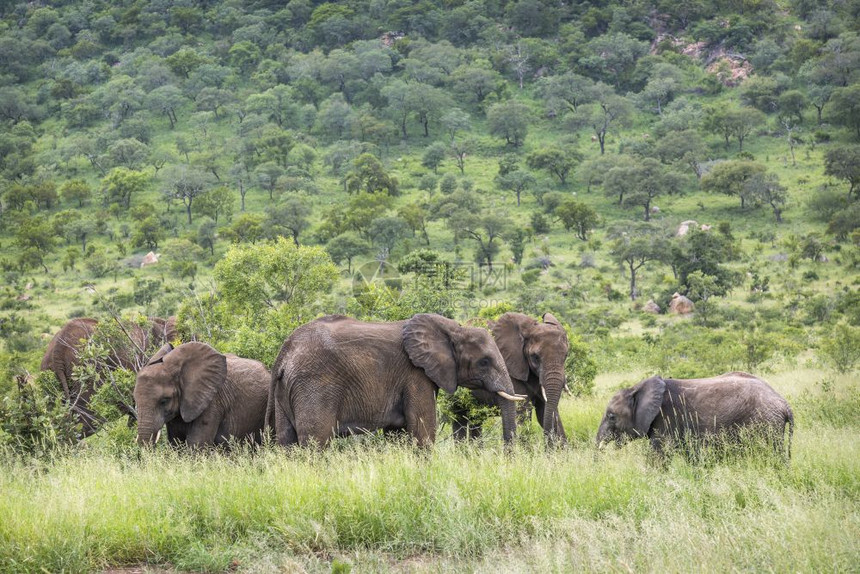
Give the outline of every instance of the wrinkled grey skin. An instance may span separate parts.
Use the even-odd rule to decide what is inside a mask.
[[[567,334],[559,322],[552,314],[546,313],[540,322],[524,314],[511,312],[503,315],[495,322],[490,325],[494,338],[504,359],[517,394],[527,396],[536,413],[538,422],[543,429],[548,444],[566,445],[566,435],[559,415],[558,408],[561,395],[566,386],[565,362],[569,348]],[[481,428],[470,423],[464,410],[455,404],[452,408],[454,437],[459,439],[480,436]],[[500,397],[482,390],[472,390],[475,400],[487,405],[502,405]],[[527,409],[526,416],[530,416],[531,409]]]
[[[101,422],[98,417],[89,407],[90,399],[97,389],[89,382],[82,386],[72,378],[73,368],[80,363],[80,352],[97,332],[99,321],[91,318],[78,318],[68,321],[52,338],[41,361],[40,370],[53,372],[61,384],[66,402],[80,421],[84,437],[92,435],[99,427]],[[107,358],[107,368],[124,368],[136,371],[146,358],[138,349],[145,351],[156,348],[176,338],[176,317],[172,316],[166,319],[150,316],[148,329],[135,324],[124,324],[130,340],[120,341],[118,346],[112,348]],[[133,416],[130,410],[120,405],[121,410]]]
[[[343,316],[323,317],[300,327],[286,340],[273,367],[269,409],[269,424],[273,424],[278,442],[283,445],[316,443],[322,447],[333,437],[363,432],[407,430],[422,447],[434,443],[436,430],[436,391],[440,388],[452,394],[458,385],[513,395],[513,387],[503,360],[492,338],[486,330],[461,326],[456,322],[438,315],[420,314],[407,321],[380,323],[363,322]],[[515,406],[507,399],[503,408],[503,434],[507,441],[512,440],[515,432]]]
[[[169,344],[164,345],[137,374],[134,395],[138,418],[138,444],[147,445],[155,443],[161,430],[166,422],[169,442],[173,445],[185,443],[191,446],[220,445],[232,438],[243,439],[259,442],[265,422],[266,406],[271,377],[269,372],[262,363],[230,354],[222,355],[205,343],[189,342],[174,348]]]
[[[789,440],[785,455],[790,457],[790,444],[794,421],[792,410],[787,402],[763,380],[744,372],[732,372],[710,378],[700,379],[665,379],[656,376],[645,380],[630,388],[621,390],[610,400],[597,434],[598,447],[609,440],[620,444],[629,438],[647,437],[657,454],[662,454],[666,445],[691,439],[698,441],[717,434],[733,436],[743,427],[760,427],[765,431],[777,450],[782,453],[785,427],[789,425]]]

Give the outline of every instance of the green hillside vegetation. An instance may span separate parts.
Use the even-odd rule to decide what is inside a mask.
[[[0,449],[2,490],[20,494],[0,507],[0,571],[87,570],[122,564],[171,564],[180,569],[278,569],[396,568],[395,561],[410,558],[416,569],[487,570],[507,561],[511,569],[677,570],[708,569],[843,570],[857,564],[856,446],[860,326],[860,2],[827,0],[593,1],[345,2],[0,2]],[[550,311],[570,328],[572,347],[568,373],[574,396],[564,398],[562,415],[573,445],[561,452],[544,452],[538,425],[521,427],[517,455],[506,459],[495,428],[479,446],[460,447],[443,440],[428,456],[374,439],[323,453],[178,455],[165,449],[140,456],[116,404],[129,401],[135,375],[122,370],[100,392],[97,406],[107,428],[80,444],[52,377],[37,372],[50,336],[72,317],[121,318],[177,315],[180,336],[271,365],[284,339],[298,326],[324,313],[342,313],[368,320],[398,320],[426,311],[465,321],[493,318],[509,309],[537,316]],[[593,459],[593,435],[611,392],[655,371],[673,377],[709,376],[732,369],[763,375],[797,407],[796,455],[790,469],[775,467],[763,457],[654,468],[635,445]],[[126,505],[136,484],[145,484],[151,499],[164,481],[171,501],[191,499],[169,526],[162,510],[136,508],[114,522],[111,499]],[[683,316],[668,312],[674,293],[690,298],[696,312]],[[394,504],[420,482],[424,507]],[[97,483],[84,501],[61,505],[85,483]],[[672,532],[686,541],[688,554],[673,558]],[[548,492],[516,498],[532,484],[552,485]],[[653,530],[661,532],[656,550],[640,549]],[[335,492],[345,504],[314,504]],[[79,374],[104,381],[105,373],[92,368]],[[393,507],[379,510],[373,491]],[[159,262],[140,266],[151,250]]]

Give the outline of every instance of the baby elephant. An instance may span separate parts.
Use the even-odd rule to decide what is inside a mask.
[[[781,454],[786,423],[789,425],[789,438],[786,456],[790,456],[790,445],[794,422],[792,410],[787,402],[763,380],[744,372],[732,372],[710,378],[700,379],[664,379],[656,376],[645,380],[630,388],[621,390],[610,400],[597,434],[598,447],[611,439],[620,444],[627,438],[648,437],[654,450],[660,455],[667,443],[700,440],[716,434],[737,435],[742,428],[759,427],[773,443]]]
[[[162,427],[166,422],[169,441],[174,445],[184,442],[192,446],[223,444],[231,437],[244,438],[259,442],[265,421],[266,407],[271,377],[269,372],[262,363],[230,354],[224,355],[205,343],[189,342],[174,348],[169,344],[164,345],[137,374],[134,395],[138,418],[138,443],[142,445],[155,443]]]

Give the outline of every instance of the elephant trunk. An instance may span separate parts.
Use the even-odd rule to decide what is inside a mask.
[[[513,442],[516,432],[516,402],[508,400],[502,400],[500,406],[501,413],[502,417],[503,437],[505,443],[510,444]]]
[[[558,410],[561,394],[566,386],[566,381],[563,367],[541,369],[540,384],[545,395],[545,403],[543,418],[541,422],[546,437],[549,442],[562,445],[566,443],[566,438]]]
[[[149,418],[144,419],[142,417],[138,422],[138,426],[137,441],[140,446],[151,446],[156,443],[159,437],[162,424],[157,424],[157,422]]]

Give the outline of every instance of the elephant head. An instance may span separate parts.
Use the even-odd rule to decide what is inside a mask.
[[[608,441],[613,440],[620,445],[629,438],[646,437],[652,424],[660,412],[661,406],[666,388],[666,382],[661,378],[656,376],[645,380],[630,388],[621,390],[613,396],[608,405],[598,431],[597,438],[598,447]]]
[[[525,398],[515,394],[505,362],[494,340],[486,330],[472,327],[465,327],[452,320],[434,314],[418,314],[406,322],[403,328],[403,346],[411,362],[416,366],[423,369],[426,375],[440,388],[452,394],[458,386],[474,389],[483,389],[507,399],[502,405],[503,433],[506,440],[511,440],[515,432],[515,411],[514,402]]]
[[[210,404],[217,392],[225,384],[227,373],[227,364],[225,355],[219,353],[209,345],[197,342],[189,342],[174,348],[169,343],[164,345],[137,374],[134,395],[138,416],[138,443],[142,445],[154,443],[162,426],[179,415],[185,423],[197,419]]]
[[[546,312],[541,322],[521,313],[504,313],[492,327],[493,334],[513,379],[527,383],[531,377],[536,378],[540,387],[540,393],[545,405],[543,411],[543,418],[540,422],[548,438],[562,442],[566,441],[559,417],[558,408],[561,394],[566,386],[565,363],[569,347],[566,331],[552,314]]]

